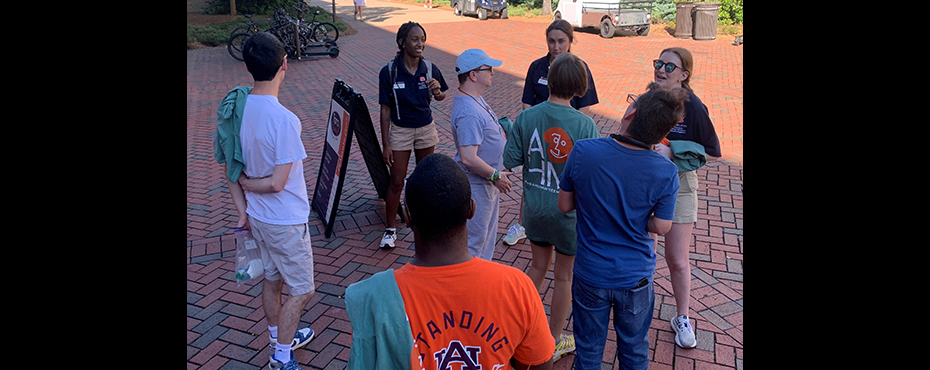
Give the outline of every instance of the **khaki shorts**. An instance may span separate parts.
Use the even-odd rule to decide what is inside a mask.
[[[677,197],[675,212],[673,223],[692,223],[697,221],[697,209],[698,201],[697,197],[698,181],[696,171],[678,172],[680,185]]]
[[[290,289],[289,295],[294,296],[306,294],[315,290],[313,264],[313,258],[309,230],[307,224],[291,225],[276,225],[264,223],[249,216],[249,221],[252,234],[260,249],[263,263],[265,279],[272,281],[283,279]]]
[[[433,122],[429,124],[418,128],[401,127],[392,123],[389,138],[390,144],[392,151],[407,151],[415,149],[425,149],[435,146],[439,141],[438,134],[435,123]]]

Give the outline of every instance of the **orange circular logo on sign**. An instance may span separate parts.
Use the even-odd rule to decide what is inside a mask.
[[[550,161],[556,163],[565,163],[573,146],[573,142],[567,133],[561,128],[557,127],[553,127],[544,132],[544,140],[548,145],[548,149],[547,151]]]

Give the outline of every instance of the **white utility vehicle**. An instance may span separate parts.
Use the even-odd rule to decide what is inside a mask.
[[[649,32],[652,19],[652,1],[606,0],[560,0],[554,14],[554,19],[564,19],[577,28],[599,27],[601,36],[605,38],[613,37],[617,29],[631,31],[645,37]]]

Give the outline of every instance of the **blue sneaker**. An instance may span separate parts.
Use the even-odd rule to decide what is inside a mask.
[[[291,350],[291,360],[285,364],[285,363],[279,361],[274,358],[273,353],[270,357],[269,365],[269,369],[274,370],[302,370],[299,365],[294,356],[294,352]]]
[[[308,327],[309,328],[300,329],[297,331],[291,345],[291,349],[294,350],[300,348],[308,343],[313,339],[315,333],[312,329]],[[274,337],[270,337],[269,347],[274,348],[278,340]]]

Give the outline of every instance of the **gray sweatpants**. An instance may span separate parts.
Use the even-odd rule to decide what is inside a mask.
[[[474,217],[467,221],[468,237],[468,247],[470,254],[486,260],[491,261],[493,257],[495,245],[497,240],[497,229],[499,217],[500,191],[491,183],[487,181],[480,182],[470,182],[471,190],[471,197],[476,201],[476,209]]]

